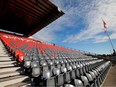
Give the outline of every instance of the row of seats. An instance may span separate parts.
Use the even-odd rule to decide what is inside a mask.
[[[71,66],[66,67],[62,66],[60,68],[55,68],[52,71],[51,70],[44,70],[41,76],[40,76],[40,78],[37,78],[35,79],[36,81],[36,83],[39,82],[39,86],[43,86],[43,85],[48,87],[51,87],[52,86],[52,87],[64,87],[70,84],[71,85],[75,86],[75,87],[100,87],[100,86],[104,78],[102,76],[104,76],[103,74],[107,73],[105,71],[106,71],[106,69],[110,66],[110,62],[104,62],[104,61],[96,62],[96,64],[94,64],[91,66],[91,68],[88,69],[87,68],[85,68],[85,66],[87,67],[89,67],[91,64],[90,65],[88,64],[89,66],[86,66],[86,63],[85,63],[85,66],[82,67],[80,64],[79,67],[75,66],[75,68],[72,68]],[[91,63],[91,62],[90,62]],[[83,64],[82,64],[83,65]],[[87,70],[86,70],[87,69]],[[104,71],[104,72],[103,72]],[[104,72],[105,72],[105,73]],[[41,81],[42,81],[42,82]],[[70,87],[70,86],[69,87]]]
[[[8,50],[14,57],[15,60],[23,66],[25,73],[31,77],[35,83],[36,86],[47,87],[69,87],[73,86],[78,87],[99,87],[103,80],[110,66],[110,62],[109,61],[107,62],[102,59],[94,58],[87,56],[82,53],[78,51],[67,48],[62,47],[54,44],[50,44],[29,38],[2,33],[0,36],[0,40],[1,39]]]

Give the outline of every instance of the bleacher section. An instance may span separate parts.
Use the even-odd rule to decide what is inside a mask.
[[[103,59],[93,58],[89,56],[87,56],[82,53],[81,52],[59,46],[52,44],[47,43],[39,41],[29,38],[18,36],[8,34],[4,33],[0,33],[1,44],[3,43],[5,47],[3,50],[7,50],[7,59],[6,57],[2,58],[0,55],[0,63],[6,64],[1,60],[3,59],[4,60],[8,59],[9,61],[9,63],[14,62],[16,63],[16,66],[15,65],[11,66],[8,66],[4,67],[0,66],[0,85],[6,84],[5,83],[6,80],[3,80],[1,79],[8,78],[8,74],[6,77],[2,77],[1,73],[5,72],[4,71],[3,69],[5,68],[12,67],[17,68],[15,67],[20,67],[22,69],[19,71],[26,72],[22,74],[24,77],[29,78],[28,83],[29,84],[34,85],[40,87],[100,87],[111,65],[111,62],[109,61],[104,61]],[[14,83],[11,85],[25,82],[21,80],[21,81]],[[12,56],[12,60],[10,59]],[[3,55],[3,54],[4,53],[0,54]],[[11,80],[10,78],[9,81]],[[7,84],[10,85],[12,84]],[[2,68],[2,72],[1,70]]]

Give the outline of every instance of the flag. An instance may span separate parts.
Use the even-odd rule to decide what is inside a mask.
[[[104,32],[107,32],[107,26],[105,25],[107,25],[105,21],[102,19],[104,27]]]

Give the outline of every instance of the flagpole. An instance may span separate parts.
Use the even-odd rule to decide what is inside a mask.
[[[113,55],[115,55],[116,54],[113,44],[109,35],[108,30],[107,32],[106,22],[102,19],[104,26],[104,30],[109,39],[109,41],[113,50]]]
[[[113,44],[109,35],[108,31],[104,32],[106,33],[109,39],[111,45],[114,52],[115,54],[115,50]]]

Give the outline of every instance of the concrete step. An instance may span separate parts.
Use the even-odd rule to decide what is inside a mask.
[[[0,48],[1,50],[0,49],[0,54],[7,54],[7,50],[5,49]]]
[[[0,44],[0,48],[3,49],[5,48],[3,44]]]
[[[10,59],[14,57],[12,56],[0,56],[0,59],[4,59],[5,58],[6,59]]]
[[[0,65],[11,64],[16,64],[18,62],[14,61],[3,61],[5,62],[0,62]]]
[[[0,53],[0,57],[1,56],[5,57],[3,56],[8,57],[9,57],[9,54],[4,53]]]
[[[23,70],[19,67],[9,67],[5,68],[0,68],[0,73],[8,72],[15,71]]]
[[[8,54],[6,50],[6,52],[2,51],[0,51],[0,54]]]
[[[0,87],[3,87],[13,84],[25,81],[28,81],[29,79],[29,77],[27,76],[21,75],[17,75],[15,76],[9,77],[1,79],[0,80]]]
[[[27,82],[21,82],[13,84],[6,86],[4,87],[32,87],[31,84],[31,82],[29,81],[25,81]]]
[[[9,52],[5,51],[4,53],[4,50],[0,49],[3,51],[0,51],[0,54],[7,54]]]
[[[15,75],[19,75],[24,73],[20,71],[9,71],[11,72],[6,72],[0,73],[0,80],[1,78],[10,77]]]
[[[0,61],[8,61],[12,59],[12,57],[4,56],[0,56]]]
[[[4,46],[2,46],[1,48],[0,46],[1,50],[6,51],[7,51],[7,48]]]
[[[15,66],[17,65],[11,64],[0,64],[0,68],[11,67]]]

